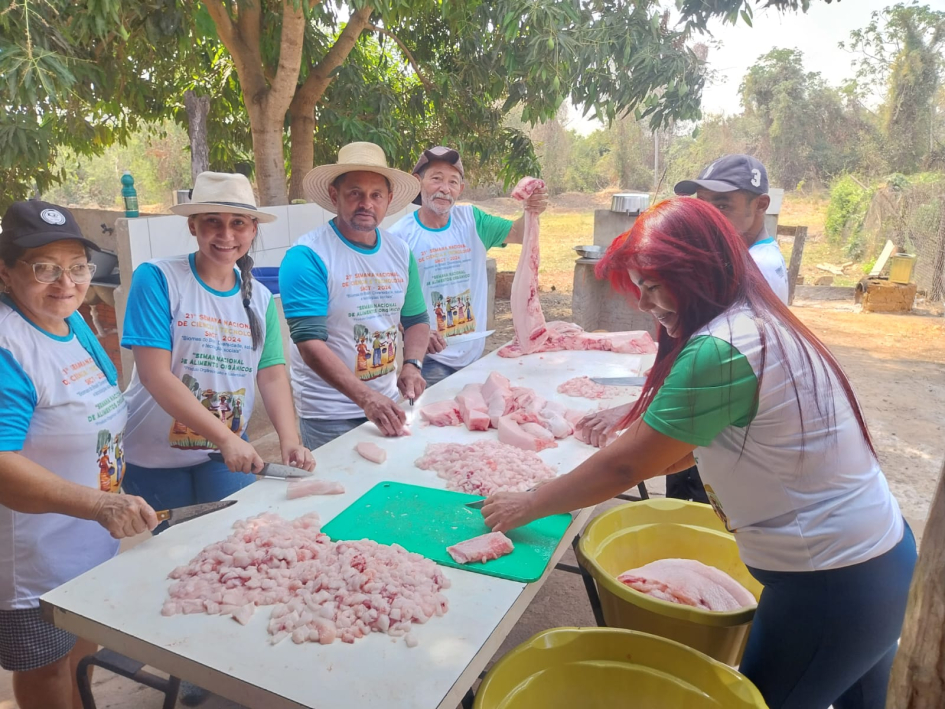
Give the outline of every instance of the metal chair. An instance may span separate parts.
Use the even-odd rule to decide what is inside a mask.
[[[143,669],[145,664],[122,655],[106,648],[102,648],[97,653],[82,658],[77,665],[76,678],[83,709],[97,709],[91,687],[90,667],[97,666],[142,684],[163,693],[165,697],[161,709],[174,709],[177,701],[180,679],[173,677],[164,678]]]

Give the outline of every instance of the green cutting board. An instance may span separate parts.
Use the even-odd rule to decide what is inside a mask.
[[[409,551],[417,553],[442,565],[525,583],[534,582],[540,578],[572,519],[567,513],[537,520],[523,527],[507,533],[515,547],[512,553],[485,563],[458,564],[447,554],[446,547],[491,531],[484,523],[480,510],[468,508],[464,504],[483,498],[473,495],[394,482],[380,482],[323,527],[322,531],[334,540],[353,540],[368,539],[384,544],[397,543]]]

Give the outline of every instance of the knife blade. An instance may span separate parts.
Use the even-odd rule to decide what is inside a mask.
[[[273,463],[265,463],[260,472],[253,474],[257,477],[265,479],[291,480],[305,478],[312,476],[314,474],[299,468]],[[209,458],[217,462],[224,462],[224,456],[220,453],[215,452],[207,454]]]
[[[483,506],[487,498],[481,498],[483,499],[473,501],[468,503],[465,503],[464,506],[473,509],[481,509]],[[532,487],[524,492],[531,492],[535,491],[538,487],[538,485]]]
[[[590,377],[591,381],[601,385],[620,386],[643,386],[646,380],[646,376],[635,376],[631,377]]]
[[[166,521],[169,527],[231,506],[236,504],[237,500],[225,500],[223,501],[213,502],[175,508],[155,512],[159,522]]]
[[[481,331],[471,332],[453,336],[449,336],[445,338],[448,346],[454,345],[485,338],[496,332],[493,330]]]

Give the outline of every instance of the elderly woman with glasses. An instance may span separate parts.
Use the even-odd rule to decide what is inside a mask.
[[[116,370],[77,310],[87,293],[95,268],[88,260],[89,248],[99,248],[83,237],[70,211],[56,205],[33,200],[13,203],[3,216],[0,240],[0,379],[4,382],[0,404],[0,666],[13,673],[13,689],[18,706],[57,709],[80,706],[74,678],[77,660],[95,651],[95,646],[45,622],[40,616],[38,597],[116,555],[120,539],[155,528],[155,512],[140,498],[112,493],[123,475],[121,444],[127,413]]]

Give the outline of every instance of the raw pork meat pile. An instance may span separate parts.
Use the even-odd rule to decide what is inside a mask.
[[[423,456],[414,463],[418,468],[435,471],[439,476],[447,481],[447,489],[485,496],[501,491],[525,491],[542,481],[555,478],[555,470],[543,462],[535,453],[490,440],[466,445],[453,443],[428,445]]]
[[[499,373],[491,372],[483,385],[469,384],[452,400],[440,401],[423,407],[420,411],[421,417],[434,426],[454,426],[464,424],[471,431],[487,431],[490,427],[497,429],[499,441],[530,451],[537,451],[557,446],[556,440],[572,435],[576,423],[587,413],[568,409],[565,405],[547,401],[530,388],[512,386],[509,380]]]
[[[563,394],[574,397],[581,397],[591,399],[603,399],[614,398],[631,393],[632,387],[627,387],[607,385],[602,385],[593,381],[586,376],[571,379],[558,386],[557,391]]]
[[[411,648],[417,641],[409,634],[412,623],[422,623],[447,611],[448,601],[441,592],[451,584],[436,563],[396,545],[389,546],[366,540],[334,542],[321,532],[318,514],[311,513],[290,522],[277,515],[268,513],[233,524],[235,531],[227,539],[204,548],[188,565],[178,567],[168,576],[177,580],[169,589],[170,599],[163,604],[162,615],[197,613],[229,615],[246,625],[258,605],[275,605],[270,614],[269,631],[273,645],[290,636],[295,643],[310,642],[329,644],[338,638],[349,644],[373,631],[403,637]]]
[[[659,599],[710,611],[732,611],[757,604],[752,594],[725,572],[697,561],[688,559],[662,559],[625,572],[618,576],[618,580],[637,591]]]
[[[540,349],[529,352],[522,351],[517,335],[514,341],[497,351],[501,357],[512,358],[536,352],[569,351],[609,351],[627,354],[651,354],[657,351],[656,345],[647,331],[635,331],[600,333],[588,333],[576,324],[562,321],[547,322],[546,328],[549,334]],[[516,311],[513,300],[512,307],[513,319]]]
[[[456,563],[464,564],[477,561],[482,563],[499,558],[514,551],[514,546],[510,539],[501,532],[492,532],[469,539],[453,546],[447,547],[447,551]]]

